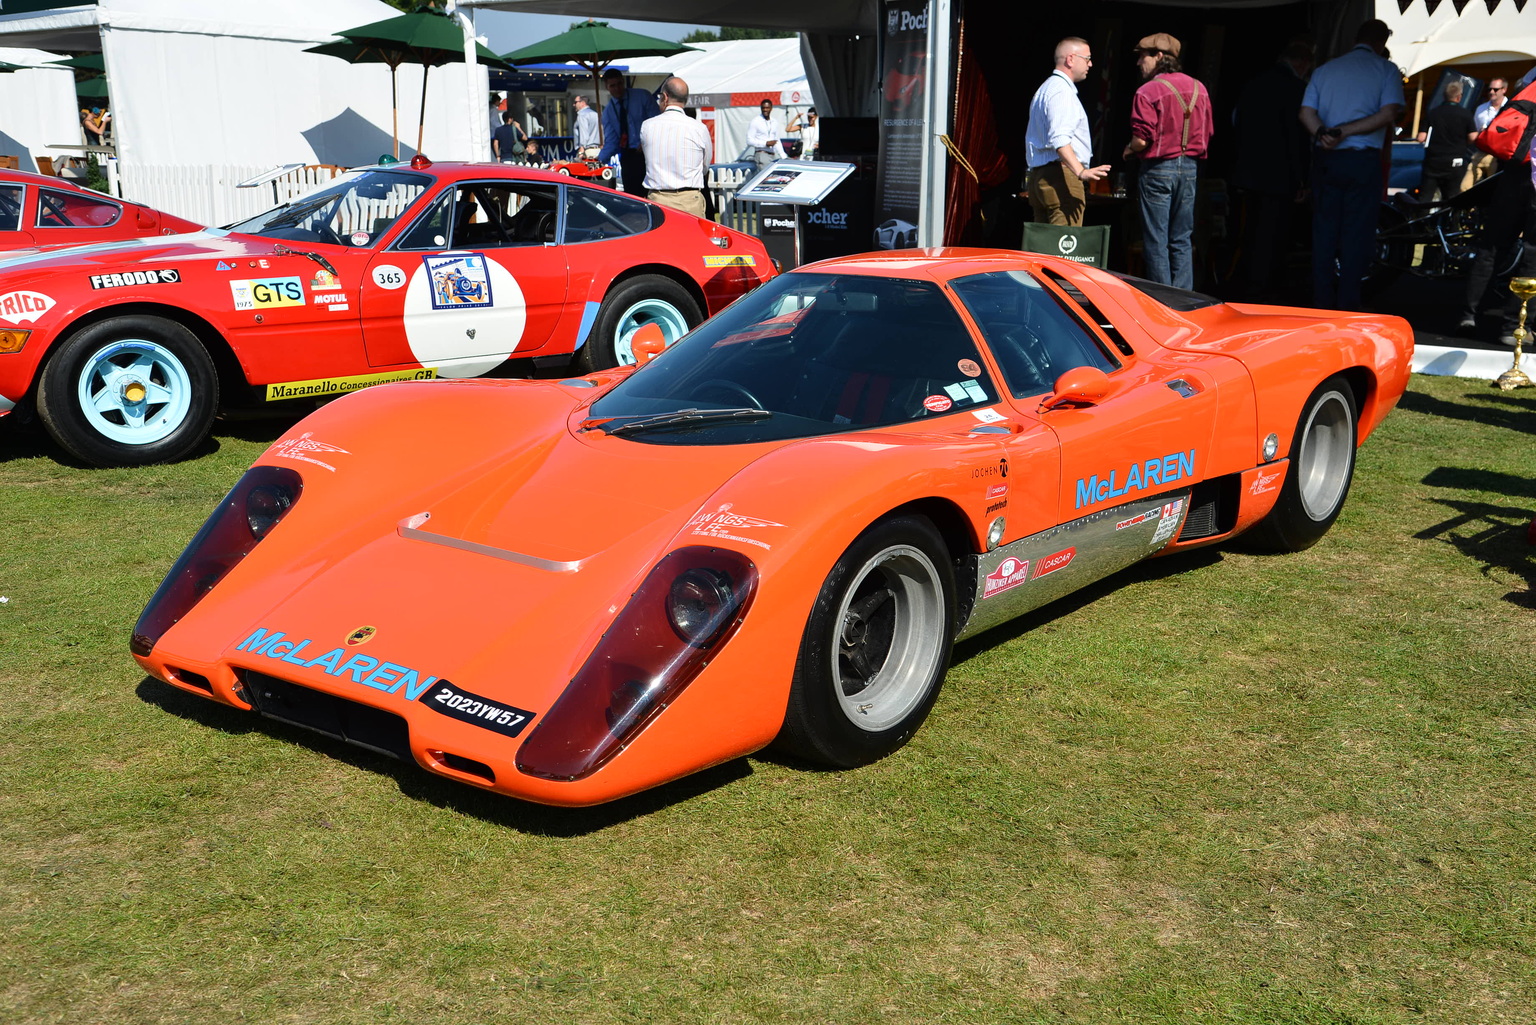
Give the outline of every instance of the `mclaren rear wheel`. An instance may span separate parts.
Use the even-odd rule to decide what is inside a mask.
[[[1289,471],[1274,508],[1250,535],[1255,546],[1272,551],[1301,551],[1317,543],[1325,535],[1339,515],[1351,485],[1357,445],[1357,410],[1353,391],[1344,377],[1335,375],[1322,383],[1311,395],[1304,407],[1291,445]]]
[[[802,639],[783,726],[774,747],[806,762],[848,769],[875,761],[902,747],[924,721],[937,698],[949,663],[955,620],[954,578],[945,543],[928,519],[909,515],[882,519],[862,533],[835,564],[818,595]]]

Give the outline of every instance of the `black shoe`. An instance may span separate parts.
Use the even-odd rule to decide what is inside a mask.
[[[1475,315],[1468,313],[1463,313],[1457,325],[1458,330],[1475,330],[1477,326]]]

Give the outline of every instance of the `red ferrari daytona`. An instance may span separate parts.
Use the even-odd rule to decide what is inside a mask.
[[[512,359],[574,356],[585,371],[635,362],[630,339],[641,326],[656,324],[669,343],[776,273],[760,241],[722,226],[559,174],[496,164],[435,164],[419,158],[410,166],[356,168],[315,191],[227,229],[19,254],[0,260],[0,417],[20,406],[34,407],[53,438],[76,458],[101,466],[143,465],[185,458],[203,441],[219,408],[341,394],[384,381],[480,377]]]

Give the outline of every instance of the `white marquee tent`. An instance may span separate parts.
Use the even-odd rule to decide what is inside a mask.
[[[24,70],[0,75],[0,109],[6,113],[0,125],[0,155],[16,156],[21,170],[37,171],[36,156],[59,158],[80,154],[57,148],[62,145],[78,145],[82,142],[73,72],[63,68],[45,68],[37,66],[60,58],[58,54],[35,49],[4,47],[0,49],[0,61],[24,66]]]
[[[763,98],[770,98],[786,119],[815,103],[806,75],[798,37],[777,39],[739,40],[692,44],[699,49],[668,57],[631,58],[621,62],[642,87],[658,87],[667,75],[678,75],[690,85],[690,105],[715,108],[716,160],[732,160],[744,150],[747,125],[758,113],[758,106]]]
[[[257,171],[288,162],[348,165],[371,162],[392,148],[389,71],[381,64],[352,65],[338,59],[301,52],[308,46],[332,40],[336,31],[396,16],[397,10],[378,0],[101,0],[45,13],[0,15],[0,43],[103,52],[108,77],[124,194],[183,215],[218,224],[270,204],[271,194],[249,189],[236,196],[225,185]],[[461,64],[431,70],[424,151],[438,159],[472,159],[475,126],[484,124],[483,99],[488,93],[485,68],[477,67],[473,93]],[[402,159],[412,154],[422,78],[419,65],[403,65],[399,75]],[[199,190],[195,178],[212,173],[218,180]]]
[[[1401,10],[1397,0],[1376,0],[1376,16],[1394,29],[1389,45],[1394,59],[1409,77],[1437,65],[1453,62],[1466,65],[1536,59],[1536,10],[1520,11],[1514,2],[1502,2],[1491,12],[1483,2],[1468,3],[1459,12],[1453,3],[1442,3],[1431,13],[1427,4],[1413,3]]]

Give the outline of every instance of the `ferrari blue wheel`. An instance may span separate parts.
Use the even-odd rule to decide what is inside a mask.
[[[622,282],[605,299],[599,311],[591,333],[579,354],[579,361],[589,371],[632,365],[636,362],[632,342],[635,332],[648,324],[657,324],[669,347],[704,319],[699,305],[684,287],[671,279],[657,275],[641,275]]]
[[[660,327],[669,346],[688,332],[690,326],[683,312],[664,299],[650,298],[641,301],[628,308],[620,315],[616,332],[615,349],[619,365],[633,365],[636,361],[632,346],[632,339],[635,332],[645,325],[654,323]]]
[[[144,445],[163,439],[180,426],[190,408],[191,376],[174,353],[152,341],[138,339],[113,342],[89,356],[78,377],[76,398],[87,424],[107,439],[127,444]]]
[[[209,355],[195,336],[180,324],[154,317],[120,317],[89,326],[67,339],[51,356],[39,382],[37,406],[47,428],[61,446],[83,461],[102,466],[144,465],[182,458],[206,437],[217,403],[217,377]]]

